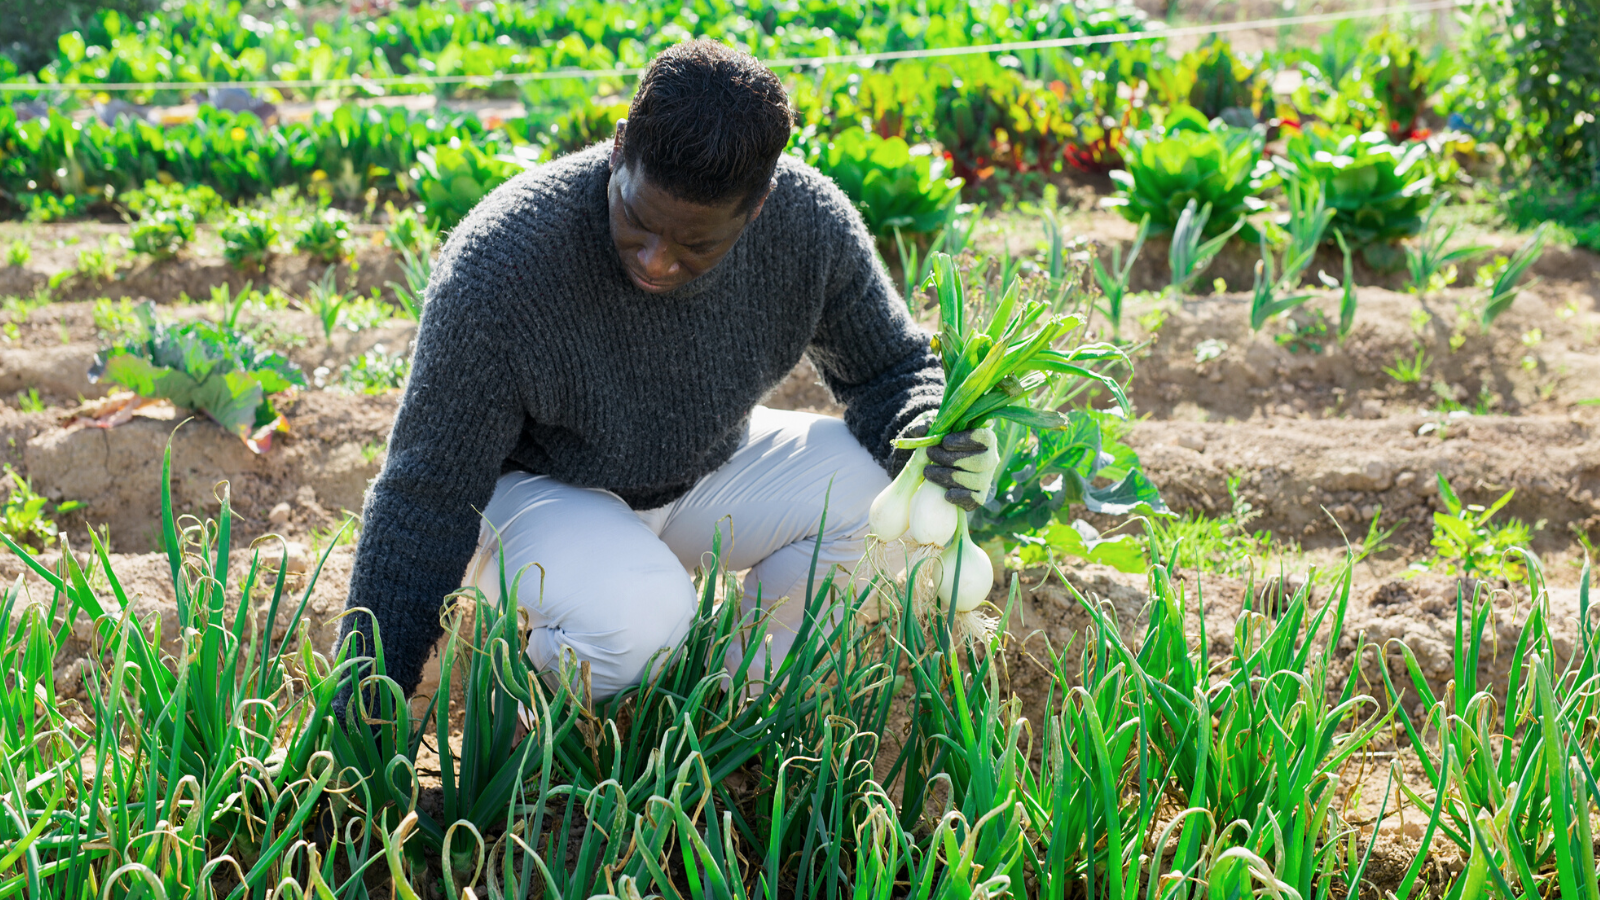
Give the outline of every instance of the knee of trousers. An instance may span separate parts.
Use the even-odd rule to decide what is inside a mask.
[[[693,621],[699,603],[691,580],[682,568],[676,566],[631,573],[631,578],[599,577],[584,590],[593,606],[586,615],[566,617],[534,630],[529,639],[529,653],[537,667],[553,675],[568,665],[589,664],[589,688],[596,698],[606,698],[635,685],[661,671],[681,645]]]

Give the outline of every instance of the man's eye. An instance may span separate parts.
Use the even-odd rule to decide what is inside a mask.
[[[711,252],[716,248],[717,243],[711,243],[696,245],[692,245],[687,248],[697,254],[705,254]]]

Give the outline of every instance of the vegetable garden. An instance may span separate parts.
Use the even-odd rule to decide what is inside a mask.
[[[0,458],[5,462],[0,657],[0,898],[1002,897],[1595,898],[1600,648],[1590,572],[1600,507],[1600,14],[1569,0],[1497,0],[1418,12],[1225,4],[768,2],[207,4],[200,2],[33,5],[0,36]],[[873,519],[881,538],[906,533],[917,578],[849,589],[818,573],[806,602],[817,612],[780,671],[724,676],[724,650],[762,637],[737,623],[738,577],[713,554],[696,574],[702,605],[687,643],[649,684],[603,703],[528,669],[516,612],[464,591],[440,610],[446,629],[420,691],[407,701],[375,660],[359,730],[338,729],[327,714],[341,680],[361,666],[335,645],[366,485],[379,471],[438,245],[480,198],[527,167],[609,137],[642,64],[690,35],[732,42],[776,64],[800,117],[789,151],[829,174],[858,206],[912,314],[935,335],[953,390],[930,435],[983,425],[996,440],[993,496],[971,513],[933,504],[914,464]],[[767,404],[840,413],[804,360]]]

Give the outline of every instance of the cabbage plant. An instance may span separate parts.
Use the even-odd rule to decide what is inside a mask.
[[[1380,131],[1363,133],[1313,124],[1287,140],[1286,155],[1278,158],[1276,165],[1287,174],[1306,179],[1315,178],[1321,185],[1326,205],[1335,211],[1330,227],[1357,248],[1395,242],[1419,233],[1433,192],[1433,180],[1421,164],[1428,152],[1425,143],[1392,144]]]
[[[1232,128],[1215,119],[1208,123],[1198,111],[1182,106],[1168,115],[1163,128],[1134,132],[1124,153],[1125,169],[1109,173],[1119,188],[1116,195],[1102,202],[1136,224],[1149,216],[1151,235],[1171,235],[1189,201],[1212,210],[1204,231],[1208,238],[1226,233],[1245,217],[1266,207],[1260,196],[1273,179],[1272,167],[1262,160],[1265,130],[1259,126],[1247,129]],[[1238,230],[1241,237],[1252,242],[1259,241],[1259,233],[1247,222]]]
[[[89,373],[92,383],[106,378],[146,398],[170,400],[177,407],[199,410],[247,442],[275,428],[280,419],[270,397],[306,383],[299,368],[279,353],[263,350],[228,322],[218,324],[203,320],[172,324],[156,321],[154,304],[148,301],[136,308],[136,323],[127,342],[99,352]]]
[[[939,230],[947,221],[949,208],[959,201],[963,179],[946,176],[946,163],[925,144],[913,147],[900,137],[885,138],[852,126],[819,145],[813,145],[806,155],[807,161],[834,180],[861,212],[869,230],[879,238],[892,238],[895,232],[926,234]]]

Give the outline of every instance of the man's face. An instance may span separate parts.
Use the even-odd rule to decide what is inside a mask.
[[[608,195],[611,231],[622,265],[635,285],[646,292],[659,293],[672,290],[713,269],[731,249],[746,226],[760,214],[761,202],[747,212],[740,212],[738,200],[721,206],[707,206],[679,199],[652,183],[637,167],[625,166],[620,155],[620,127],[617,148],[613,153]]]

